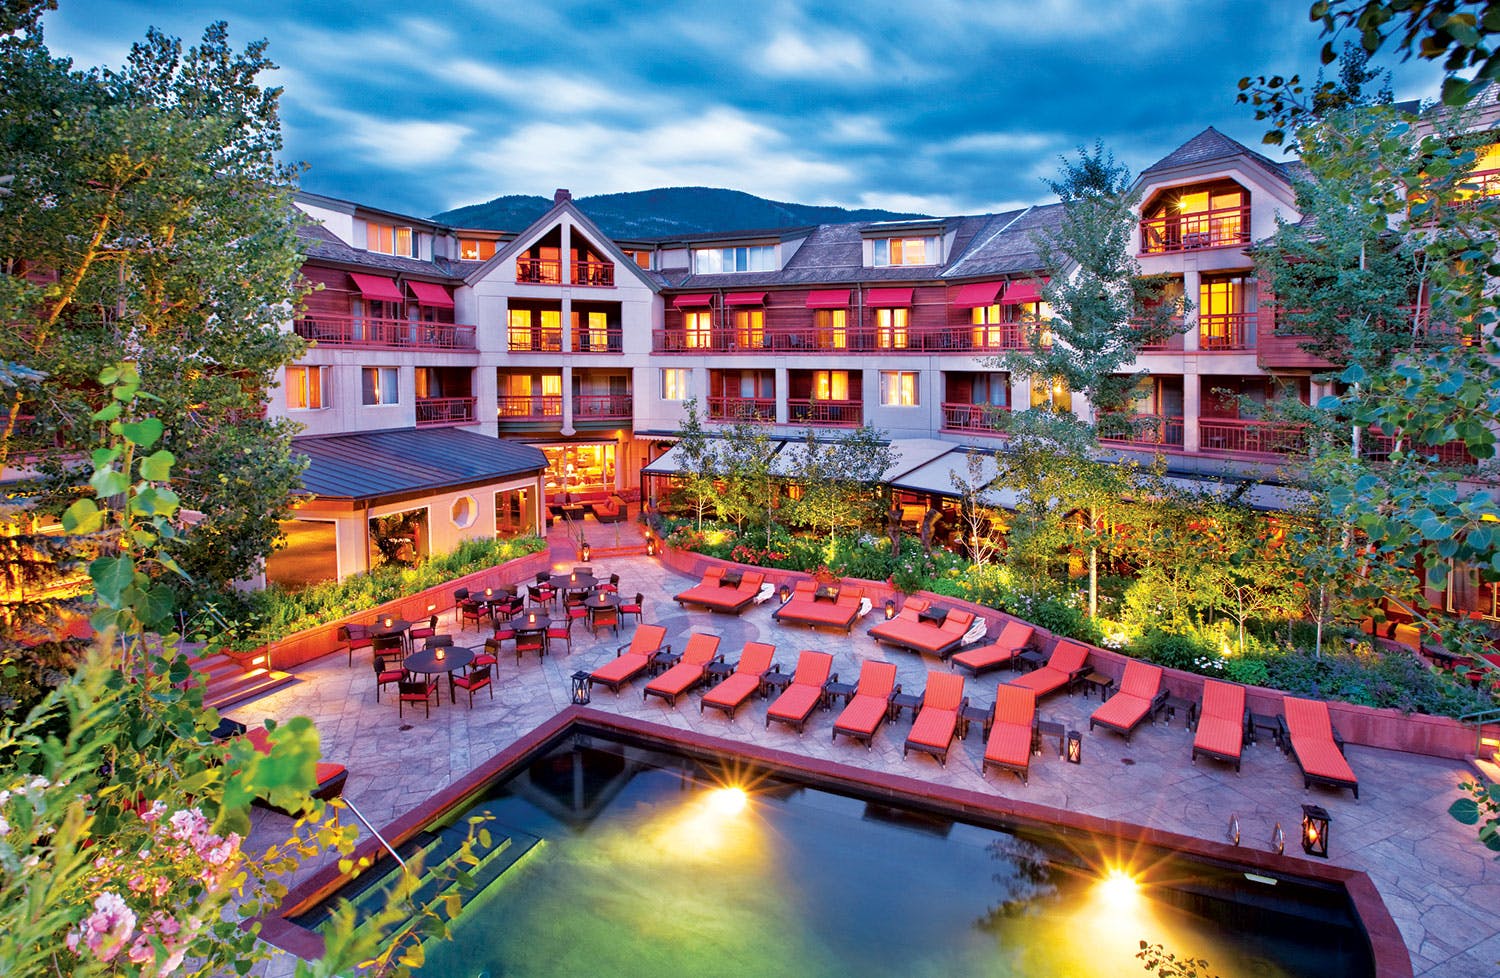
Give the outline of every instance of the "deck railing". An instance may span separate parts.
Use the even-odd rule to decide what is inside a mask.
[[[1101,416],[1099,420],[1099,440],[1106,443],[1156,446],[1182,448],[1184,440],[1184,419],[1179,416],[1168,416],[1148,414],[1134,414],[1123,417],[1128,425],[1116,423],[1112,427],[1110,416]]]
[[[1140,225],[1141,248],[1142,254],[1154,254],[1178,252],[1245,244],[1249,244],[1250,210],[1249,205],[1215,209],[1196,214],[1178,214],[1143,220]]]
[[[1004,432],[1005,422],[1009,415],[1009,407],[1004,405],[976,404],[946,402],[941,404],[942,418],[942,429],[950,431],[983,434],[1000,434]]]
[[[1198,422],[1200,451],[1207,453],[1229,453],[1275,455],[1303,454],[1306,450],[1306,435],[1302,425],[1225,418],[1204,418]]]
[[[1199,349],[1205,351],[1240,351],[1253,349],[1252,328],[1256,314],[1240,312],[1224,314],[1199,314]]]
[[[416,427],[450,426],[475,423],[476,397],[439,397],[437,398],[418,398],[415,403],[416,411]]]
[[[1414,444],[1409,438],[1401,441],[1404,452],[1437,458],[1438,465],[1459,468],[1477,465],[1477,459],[1470,453],[1463,440],[1457,440],[1438,445]],[[1386,461],[1397,446],[1398,438],[1392,435],[1387,435],[1376,429],[1369,429],[1364,434],[1361,453],[1367,458],[1374,461]]]
[[[572,284],[580,286],[611,287],[615,284],[613,263],[600,261],[575,261],[571,263]]]
[[[719,327],[698,330],[654,329],[652,345],[654,353],[692,355],[705,353],[747,355],[818,353],[849,354],[952,354],[969,355],[1027,348],[1027,329],[1021,323],[974,326],[969,325],[897,330],[872,327],[818,328],[811,326],[768,326],[753,330]],[[1044,337],[1044,345],[1050,346],[1050,337]]]
[[[574,330],[572,338],[572,352],[598,354],[622,352],[623,334],[621,327],[609,327],[603,330],[582,327]]]
[[[617,394],[582,394],[573,396],[573,413],[575,422],[582,421],[628,421],[632,418],[633,396],[629,393]]]
[[[395,348],[421,350],[450,350],[471,351],[476,349],[475,326],[442,323],[414,322],[409,320],[315,313],[302,316],[295,321],[294,330],[298,335],[323,345],[369,348]]]
[[[788,423],[835,427],[839,426],[856,427],[862,423],[862,400],[844,400],[788,398]]]
[[[708,421],[759,421],[766,422],[775,420],[776,408],[775,398],[743,397],[708,397]]]
[[[500,421],[535,421],[560,419],[562,415],[562,398],[558,395],[505,395],[497,397],[497,416]]]
[[[559,259],[518,258],[516,276],[518,283],[541,284],[561,284],[562,263]]]
[[[528,328],[524,327],[509,327],[507,335],[507,347],[510,352],[562,352],[562,330],[558,328],[544,328],[533,326]]]

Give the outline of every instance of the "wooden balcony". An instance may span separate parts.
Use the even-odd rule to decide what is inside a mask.
[[[1205,352],[1229,352],[1251,350],[1254,346],[1252,335],[1256,314],[1242,312],[1226,314],[1199,314],[1199,349]]]
[[[416,403],[416,427],[432,427],[461,425],[476,423],[476,397],[440,397],[438,398],[417,398]]]
[[[1106,415],[1099,418],[1100,442],[1117,445],[1148,446],[1182,449],[1184,441],[1184,419],[1179,416],[1167,416],[1147,414],[1135,414],[1126,416],[1129,423],[1128,431],[1123,425],[1115,425],[1114,433],[1110,433],[1110,420]]]
[[[629,393],[617,394],[582,394],[573,396],[573,419],[576,424],[594,421],[627,422],[631,420],[633,407],[633,395]]]
[[[828,353],[869,355],[922,354],[984,355],[1027,348],[1026,328],[1020,322],[980,326],[968,325],[927,329],[879,330],[873,327],[853,327],[819,330],[811,326],[766,327],[752,331],[720,327],[704,330],[661,329],[653,331],[653,353],[699,355],[710,353],[717,355],[816,354]]]
[[[305,315],[293,322],[296,334],[321,345],[377,349],[406,349],[428,351],[475,351],[475,326],[318,313]]]
[[[1201,418],[1198,424],[1200,451],[1206,454],[1293,455],[1306,454],[1306,436],[1302,425],[1271,423],[1253,420],[1221,418]]]
[[[604,330],[582,328],[573,332],[571,352],[591,354],[621,353],[623,348],[623,330],[619,327],[611,327]]]
[[[1470,468],[1477,465],[1477,460],[1468,450],[1465,442],[1458,440],[1435,446],[1422,444],[1414,444],[1407,440],[1402,445],[1404,452],[1436,458],[1439,466],[1457,468]],[[1381,430],[1372,428],[1365,432],[1362,444],[1362,453],[1365,458],[1374,461],[1386,461],[1396,448],[1398,440],[1396,436],[1382,434]]]
[[[1176,215],[1144,220],[1140,223],[1141,253],[1147,255],[1201,250],[1249,243],[1250,207],[1246,206],[1216,209],[1197,214]]]
[[[774,422],[776,413],[776,402],[774,397],[763,398],[749,397],[720,397],[707,397],[708,420],[719,422],[752,421],[763,422]]]
[[[562,352],[562,332],[560,328],[546,329],[534,326],[529,328],[509,328],[507,332],[507,348],[509,352]]]
[[[834,427],[856,427],[862,423],[862,401],[853,400],[801,399],[788,398],[788,423]]]
[[[615,283],[614,266],[612,262],[592,261],[575,261],[571,263],[572,284],[580,286],[603,287],[613,287]]]
[[[556,259],[518,258],[517,262],[516,279],[518,283],[561,285],[562,262]]]
[[[1010,410],[1008,406],[1000,405],[946,402],[941,404],[942,418],[942,429],[948,431],[990,435],[1004,435]]]
[[[558,395],[502,395],[497,398],[497,417],[502,422],[560,422],[562,415],[562,398]]]

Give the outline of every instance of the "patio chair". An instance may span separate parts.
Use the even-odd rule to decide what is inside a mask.
[[[426,639],[431,637],[436,634],[438,615],[432,614],[425,625],[415,625],[409,630],[408,635],[410,639],[414,642],[419,639]]]
[[[732,720],[739,707],[760,687],[763,675],[773,669],[772,661],[775,651],[774,645],[756,642],[748,642],[734,671],[700,699],[700,715],[706,706],[714,708],[727,714]]]
[[[352,653],[357,649],[371,648],[372,640],[366,631],[365,626],[356,624],[338,626],[337,637],[340,642],[344,643],[348,657],[348,665],[352,668]]]
[[[967,704],[967,697],[963,696],[964,678],[954,673],[929,672],[927,686],[922,695],[913,724],[903,747],[903,759],[911,748],[933,755],[945,768],[948,753],[956,731],[959,714]]]
[[[598,631],[603,627],[612,627],[617,636],[619,632],[620,612],[618,606],[608,606],[603,608],[593,608],[589,609],[588,625],[591,631],[597,636]]]
[[[436,679],[428,677],[420,679],[413,678],[401,680],[398,684],[398,718],[404,716],[404,706],[409,703],[415,704],[419,702],[423,704],[426,716],[430,719],[430,710],[433,698],[439,694],[439,686]]]
[[[493,685],[491,679],[491,666],[486,665],[475,669],[467,675],[457,676],[450,675],[450,698],[456,699],[456,689],[465,689],[469,695],[469,708],[472,709],[474,694],[481,689],[488,689],[490,697],[493,700]]]
[[[465,599],[458,604],[458,608],[460,627],[471,621],[476,629],[480,627],[480,622],[487,613],[487,607],[474,599]]]
[[[1018,775],[1024,784],[1028,783],[1029,767],[1034,741],[1035,719],[1035,694],[1030,690],[1002,683],[998,686],[995,703],[991,710],[985,751],[981,769],[982,778],[991,765]]]
[[[543,583],[528,586],[527,591],[529,598],[534,605],[540,605],[544,607],[550,607],[556,598],[556,591],[550,585]]]
[[[1289,748],[1303,774],[1305,790],[1315,783],[1334,788],[1350,788],[1357,800],[1359,793],[1358,780],[1343,754],[1343,742],[1334,728],[1325,702],[1286,696],[1283,701],[1285,725],[1289,736]]]
[[[867,749],[872,749],[873,738],[882,723],[888,721],[891,697],[900,692],[901,686],[895,682],[897,669],[894,664],[876,660],[867,660],[863,662],[855,693],[835,720],[830,740],[835,740],[840,733],[866,744]]]
[[[706,666],[713,661],[722,661],[722,656],[717,653],[721,637],[694,632],[689,638],[680,661],[665,672],[651,680],[643,691],[643,699],[653,695],[665,699],[669,706],[674,706],[677,697],[688,692],[706,677]]]
[[[765,722],[767,729],[772,720],[796,726],[799,737],[813,710],[823,701],[826,684],[837,679],[837,674],[830,675],[833,657],[827,653],[805,650],[801,654],[791,682],[771,704],[768,709]]]
[[[402,665],[403,657],[399,652],[384,652],[373,655],[372,662],[376,678],[377,703],[380,699],[380,692],[383,687],[398,683],[406,677],[406,673]]]
[[[571,655],[572,651],[572,639],[571,634],[573,625],[576,619],[570,617],[561,623],[554,623],[548,627],[545,634],[549,652],[554,641],[563,643],[566,648],[566,654]]]
[[[1161,667],[1133,659],[1128,661],[1118,691],[1090,715],[1089,726],[1091,732],[1096,724],[1120,733],[1128,744],[1133,731],[1145,718],[1158,712],[1166,703],[1168,692],[1161,688],[1163,673]]]
[[[586,575],[592,577],[593,575],[593,567],[590,565],[575,565],[570,572],[574,575]]]
[[[372,654],[379,655],[389,653],[403,654],[407,651],[404,636],[397,634],[393,635],[375,636],[371,641]]]
[[[565,593],[563,600],[563,606],[567,616],[570,620],[587,618],[590,610],[585,606],[586,594],[577,592]]]
[[[1034,627],[1018,620],[1011,620],[1006,623],[996,641],[990,645],[957,653],[950,660],[950,666],[957,665],[976,677],[986,671],[1007,665],[1013,666],[1019,655],[1031,642],[1034,632]]]
[[[344,765],[319,760],[315,766],[315,787],[310,793],[311,798],[325,801],[340,797],[347,781],[348,772]],[[236,721],[232,721],[237,729],[245,730],[244,736],[260,754],[271,754],[270,732],[262,725],[248,730]],[[265,798],[258,798],[252,803],[294,817],[301,814],[273,804]]]
[[[513,648],[518,666],[527,652],[536,652],[539,658],[544,657],[548,649],[548,639],[546,633],[541,631],[517,633],[516,634]]]
[[[496,624],[503,621],[507,621],[523,611],[525,604],[523,599],[514,593],[505,596],[502,600],[491,606],[492,622]]]
[[[597,586],[596,590],[609,593],[618,593],[619,587],[620,577],[618,573],[612,573],[609,577],[608,582]]]
[[[634,615],[638,623],[643,622],[643,593],[638,592],[635,596],[633,601],[625,602],[620,605],[619,612],[622,618],[627,615]]]
[[[454,640],[452,634],[436,634],[428,637],[424,642],[423,648],[450,647],[454,646]]]
[[[498,664],[498,657],[501,642],[496,639],[491,638],[484,641],[483,651],[476,654],[470,665],[475,668],[488,667],[495,668]]]
[[[1236,772],[1240,771],[1248,715],[1245,690],[1243,686],[1211,679],[1205,679],[1202,702],[1198,716],[1191,756],[1192,764],[1201,755],[1234,764]]]
[[[1060,689],[1073,687],[1090,670],[1087,665],[1088,651],[1086,647],[1069,640],[1061,640],[1055,647],[1048,662],[1037,670],[1014,679],[1010,683],[1033,691],[1039,699]]]
[[[641,625],[636,631],[631,643],[618,649],[615,658],[590,673],[590,684],[597,682],[608,687],[617,695],[620,688],[646,670],[659,652],[670,651],[670,647],[661,645],[667,631],[661,625]]]

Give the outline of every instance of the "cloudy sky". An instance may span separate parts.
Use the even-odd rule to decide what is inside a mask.
[[[214,19],[228,19],[236,45],[264,36],[279,70],[289,157],[307,162],[306,189],[420,216],[504,194],[550,194],[568,186],[576,196],[684,185],[731,187],[773,199],[954,214],[994,210],[1047,198],[1041,179],[1055,173],[1058,154],[1099,138],[1136,171],[1209,125],[1257,147],[1264,127],[1234,101],[1239,77],[1279,71],[1316,73],[1319,42],[1304,0],[859,0],[845,3],[662,0],[648,3],[505,0],[465,0],[420,4],[394,0],[219,0],[64,0],[45,21],[50,47],[82,64],[117,64],[150,24],[191,41]],[[1395,65],[1397,98],[1435,96],[1437,74],[1427,65]]]

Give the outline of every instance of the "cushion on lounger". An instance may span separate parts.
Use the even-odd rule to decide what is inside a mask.
[[[855,731],[864,734],[873,733],[885,718],[889,707],[887,698],[882,696],[856,695],[845,707],[835,722],[835,729]]]

